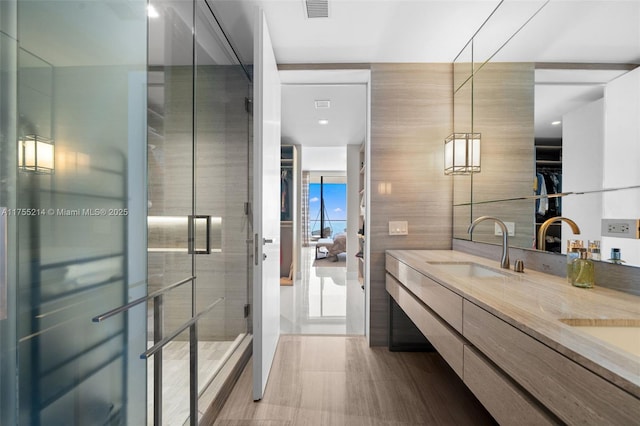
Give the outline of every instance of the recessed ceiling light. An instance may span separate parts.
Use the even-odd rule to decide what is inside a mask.
[[[159,14],[153,5],[149,4],[147,10],[149,19],[150,18],[155,18],[159,17]]]
[[[318,109],[323,109],[330,108],[330,100],[315,100],[315,108]]]
[[[319,119],[318,122],[320,125],[327,125],[329,122],[329,120],[327,119]]]
[[[561,121],[555,121],[550,124],[556,126],[561,124]]]

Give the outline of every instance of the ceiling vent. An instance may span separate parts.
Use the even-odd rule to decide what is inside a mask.
[[[328,0],[304,0],[306,13],[307,18],[328,18]]]
[[[318,109],[326,109],[330,108],[330,100],[315,100],[315,108]]]

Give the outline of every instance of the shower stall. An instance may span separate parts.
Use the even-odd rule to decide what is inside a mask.
[[[216,20],[209,0],[152,1],[0,0],[0,425],[90,425],[197,424],[202,417],[210,416],[214,391],[246,359],[249,334],[250,230],[250,77]]]
[[[157,340],[215,304],[197,323],[197,351],[190,356],[189,345],[193,343],[187,329],[166,346],[162,355],[163,368],[154,372],[152,365],[158,361],[157,355],[148,368],[149,376],[160,377],[163,384],[163,424],[181,424],[189,414],[189,364],[197,363],[197,391],[201,394],[241,343],[248,338],[248,288],[251,268],[247,241],[251,235],[249,210],[250,82],[247,71],[238,59],[213,14],[210,1],[153,1],[154,15],[149,17],[148,130],[148,270],[149,293],[194,276],[194,280],[164,294],[161,309],[151,300],[148,309],[149,341]],[[199,411],[204,412],[207,407],[200,406]]]

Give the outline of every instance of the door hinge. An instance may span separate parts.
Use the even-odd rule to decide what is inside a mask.
[[[244,205],[244,214],[248,216],[250,212],[250,204],[249,202],[245,202]]]
[[[245,304],[244,307],[244,318],[248,318],[250,314],[250,304]]]
[[[252,114],[253,110],[253,106],[252,104],[253,100],[251,98],[245,97],[245,109],[247,113]]]

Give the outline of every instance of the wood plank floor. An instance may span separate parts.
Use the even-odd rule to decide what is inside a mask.
[[[270,377],[263,400],[253,403],[251,393],[251,363],[248,364],[215,423],[222,426],[251,425],[482,425],[496,424],[492,418],[437,353],[390,352],[384,347],[369,348],[364,337],[352,336],[327,336],[281,335]]]

